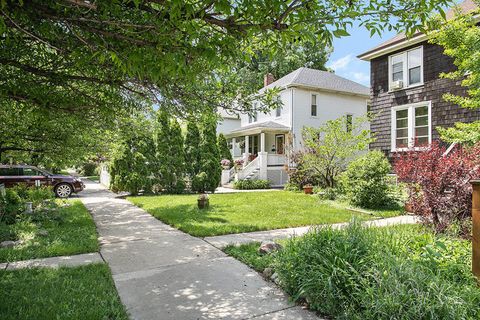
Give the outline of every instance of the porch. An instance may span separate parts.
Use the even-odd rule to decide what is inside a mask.
[[[285,149],[287,136],[291,128],[275,122],[269,121],[268,122],[249,125],[230,132],[226,136],[234,160],[242,160],[243,164],[240,170],[233,169],[222,177],[222,184],[225,185],[232,181],[248,179],[255,179],[270,180],[273,186],[283,185],[286,181],[286,173],[284,169],[286,162]]]

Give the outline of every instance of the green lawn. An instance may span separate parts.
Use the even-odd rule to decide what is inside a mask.
[[[97,175],[93,176],[89,176],[85,177],[87,179],[97,182],[99,182],[99,176]]]
[[[354,216],[364,219],[370,219],[375,218],[365,214],[357,213],[319,201],[319,197],[285,191],[267,192],[236,193],[226,194],[215,194],[210,196],[210,208],[206,210],[197,210],[197,195],[170,195],[131,197],[126,198],[136,205],[143,208],[160,220],[192,235],[201,237],[264,230],[320,224],[328,224],[348,221]]]
[[[58,214],[54,215],[55,219],[42,219],[35,221],[24,219],[14,224],[10,225],[0,223],[0,241],[9,240],[22,240],[23,244],[10,248],[0,248],[0,262],[13,261],[47,257],[78,254],[82,253],[95,252],[99,250],[96,228],[92,218],[88,211],[79,200],[69,200],[71,206],[60,208]],[[37,233],[42,229],[48,231],[48,235],[44,236]]]
[[[112,279],[108,266],[103,263],[73,268],[38,268],[9,271],[0,271],[0,315],[1,320],[42,319],[128,319],[125,308],[120,301]]]

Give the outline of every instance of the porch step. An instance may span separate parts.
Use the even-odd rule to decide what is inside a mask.
[[[260,170],[261,169],[257,168],[255,169],[248,175],[243,179],[245,180],[250,180],[257,175]]]

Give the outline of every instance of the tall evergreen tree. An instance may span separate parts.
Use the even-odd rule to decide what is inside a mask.
[[[193,182],[193,188],[199,191],[209,191],[214,192],[220,183],[221,177],[220,154],[218,149],[216,131],[216,121],[215,117],[211,116],[209,117],[205,117],[202,127],[200,148],[201,154],[201,166],[200,173]]]
[[[154,135],[156,150],[157,169],[155,175],[158,182],[167,193],[181,193],[184,189],[184,161],[183,140],[180,127],[178,123],[175,119],[170,119],[167,113],[162,110],[158,112],[157,125]]]
[[[218,148],[220,155],[220,159],[226,159],[230,160],[231,163],[233,163],[233,158],[229,148],[228,149],[228,144],[226,139],[224,135],[221,132],[218,136]]]
[[[200,149],[200,133],[197,124],[190,120],[187,124],[187,131],[184,144],[185,148],[185,171],[188,176],[192,179],[200,172],[201,154]]]

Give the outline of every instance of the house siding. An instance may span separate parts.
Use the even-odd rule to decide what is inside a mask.
[[[388,92],[388,57],[396,52],[371,60],[371,104],[370,111],[377,116],[371,122],[370,128],[376,139],[369,148],[380,150],[389,155],[391,151],[391,108],[398,106],[425,101],[431,101],[432,109],[432,141],[440,139],[436,127],[451,127],[456,122],[472,122],[480,119],[480,110],[468,110],[443,100],[443,94],[450,93],[457,95],[466,95],[466,89],[460,86],[460,81],[439,78],[442,72],[449,72],[456,69],[451,58],[444,55],[442,47],[425,42],[411,47],[413,48],[423,44],[423,64],[424,82],[422,86],[392,92]],[[409,49],[408,48],[398,51],[399,53]]]

